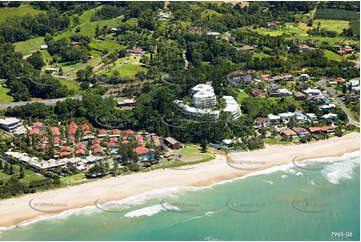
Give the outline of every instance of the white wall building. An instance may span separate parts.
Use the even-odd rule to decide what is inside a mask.
[[[193,103],[195,107],[199,108],[212,107],[216,105],[216,97],[214,93],[213,87],[209,85],[205,84],[200,84],[192,88],[193,99]]]
[[[227,113],[229,119],[235,120],[239,118],[241,114],[241,110],[238,104],[234,98],[235,97],[229,96],[223,96],[223,100],[224,99],[226,103],[226,107],[222,110]]]
[[[22,126],[22,123],[19,119],[15,118],[7,118],[3,119],[0,119],[0,127],[5,130],[7,131],[11,131],[16,129],[18,127]]]
[[[174,103],[182,110],[182,114],[187,118],[194,120],[201,121],[216,121],[219,117],[220,111],[203,108],[199,108],[191,107],[188,105],[183,103],[183,101],[179,100],[175,100]]]

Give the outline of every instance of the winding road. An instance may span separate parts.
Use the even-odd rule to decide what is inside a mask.
[[[27,104],[36,103],[42,103],[46,105],[54,105],[58,102],[60,101],[61,102],[68,98],[71,99],[82,100],[82,96],[81,95],[77,95],[75,96],[65,97],[63,98],[49,99],[33,101],[27,101],[8,103],[0,104],[0,110],[5,109],[6,109],[9,107],[23,106]],[[101,97],[105,98],[113,96],[117,96],[117,94],[106,94],[108,95],[104,95]]]
[[[326,90],[332,97],[336,99],[336,100],[340,105],[342,109],[346,114],[348,118],[348,124],[349,124],[353,125],[358,126],[358,123],[353,120],[352,116],[341,99],[341,98],[337,96],[335,90],[331,88],[327,87],[326,83],[327,81],[326,79],[322,79],[316,84],[318,85]]]

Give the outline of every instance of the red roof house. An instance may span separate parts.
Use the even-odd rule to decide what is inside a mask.
[[[125,131],[126,135],[133,135],[134,133],[134,131],[129,129]]]
[[[30,135],[37,134],[39,135],[41,133],[40,129],[36,128],[35,128],[29,131],[29,133]]]

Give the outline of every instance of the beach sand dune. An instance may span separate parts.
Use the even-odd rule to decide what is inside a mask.
[[[101,203],[123,199],[132,196],[155,190],[172,187],[195,186],[204,186],[223,181],[243,176],[252,172],[269,168],[275,166],[290,163],[296,157],[297,161],[306,159],[328,157],[340,156],[347,153],[356,151],[360,149],[360,133],[352,133],[341,137],[336,137],[312,143],[296,145],[268,145],[265,149],[248,152],[229,153],[229,159],[222,155],[216,155],[216,159],[209,162],[199,164],[187,167],[192,169],[164,169],[148,172],[110,178],[87,183],[80,185],[42,192],[4,200],[0,200],[0,226],[11,226],[30,219],[45,215],[56,214],[66,210],[88,206],[93,206],[96,202]]]

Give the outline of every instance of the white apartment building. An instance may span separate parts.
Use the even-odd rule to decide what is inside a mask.
[[[200,108],[212,107],[216,105],[216,97],[214,93],[213,87],[209,85],[205,84],[199,84],[192,88],[193,99],[193,103],[195,107]]]
[[[222,110],[227,113],[228,119],[235,120],[239,118],[241,114],[241,110],[239,106],[234,98],[235,97],[229,96],[223,96],[222,98],[224,99],[226,103],[226,107]]]
[[[198,121],[216,121],[219,117],[220,111],[203,108],[199,108],[191,107],[188,105],[183,103],[183,101],[179,100],[175,100],[174,102],[182,111],[182,113],[186,118]]]

